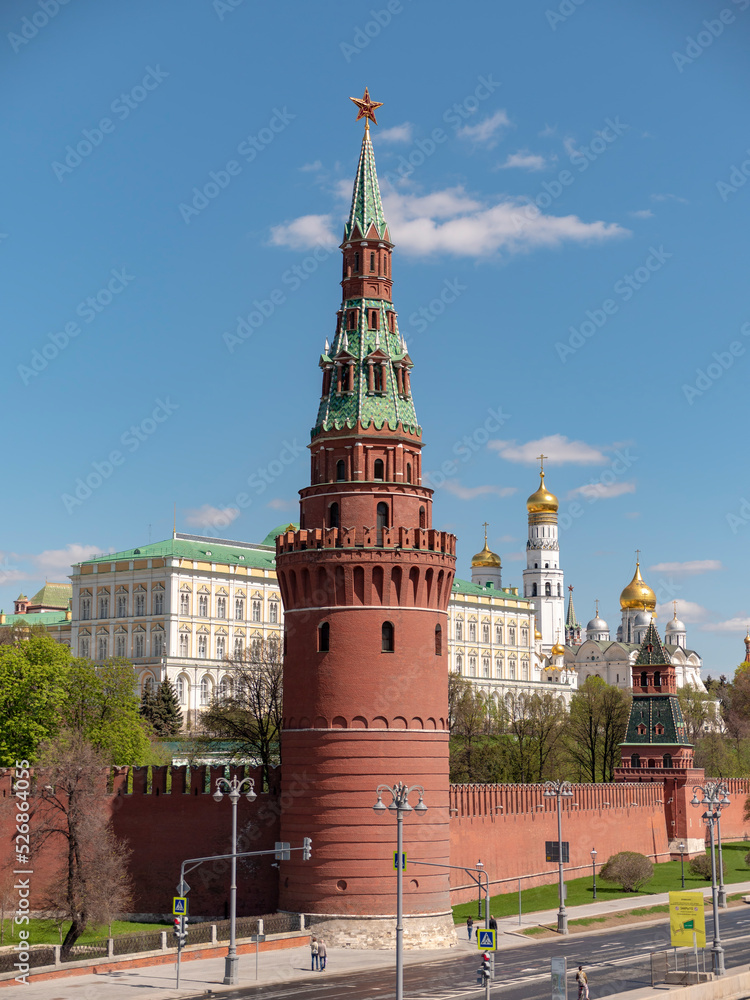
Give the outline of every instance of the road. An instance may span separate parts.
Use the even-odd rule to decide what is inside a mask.
[[[608,932],[541,940],[531,945],[502,944],[495,958],[496,978],[492,985],[491,996],[504,1000],[548,1000],[550,993],[549,958],[564,954],[568,961],[570,998],[575,997],[574,971],[582,963],[588,972],[592,1000],[650,985],[650,951],[669,948],[669,928],[666,922],[658,925],[615,928]],[[339,975],[331,968],[306,980],[247,988],[222,993],[222,997],[236,1000],[286,1000],[292,994],[296,1000],[386,1000],[395,996],[394,970]],[[481,997],[485,993],[476,984],[477,954],[464,954],[451,960],[406,967],[404,973],[404,995],[409,1000],[456,1000]],[[733,908],[721,913],[720,922],[727,967],[750,963],[750,912],[745,908]],[[707,911],[707,945],[712,941],[712,919]],[[705,966],[710,969],[710,955],[707,949]]]

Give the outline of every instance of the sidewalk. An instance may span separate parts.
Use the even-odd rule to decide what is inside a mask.
[[[181,983],[179,991],[175,988],[175,965],[171,964],[107,973],[51,979],[27,986],[21,984],[0,988],[0,1000],[14,1000],[23,996],[27,1000],[117,1000],[131,1000],[135,996],[142,997],[146,988],[149,1000],[203,996],[209,989],[218,995],[235,987],[223,986],[224,958],[183,962],[181,969]],[[280,984],[311,976],[310,952],[307,946],[299,948],[262,952],[258,955],[258,980],[255,979],[255,954],[240,955],[240,987],[257,983]],[[323,977],[329,974],[394,968],[394,952],[330,948],[326,971],[314,974]],[[520,929],[517,916],[498,919],[499,949],[537,943],[534,938],[517,934],[525,927],[556,923],[557,909],[524,914]],[[600,901],[567,909],[569,920],[668,903],[668,893]],[[458,947],[432,951],[406,951],[404,957],[408,965],[444,960],[461,954],[476,953],[476,940],[468,941],[465,924],[457,926]],[[750,893],[750,881],[727,886],[728,893]],[[710,899],[710,886],[703,889],[703,894]],[[627,994],[628,1000],[640,1000],[635,994]],[[642,991],[651,996],[657,991]],[[475,920],[474,929],[482,923]]]

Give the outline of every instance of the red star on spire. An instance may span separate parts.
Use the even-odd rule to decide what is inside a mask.
[[[370,99],[369,91],[366,86],[363,99],[350,98],[358,107],[357,121],[364,117],[366,120],[366,127],[369,127],[368,120],[371,120],[374,124],[378,124],[373,111],[383,106],[383,102],[375,102]]]

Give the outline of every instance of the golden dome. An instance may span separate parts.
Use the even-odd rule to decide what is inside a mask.
[[[651,611],[655,611],[656,599],[654,592],[644,581],[641,575],[639,563],[637,561],[635,573],[632,580],[622,592],[620,596],[620,605],[622,610],[631,609],[641,609]]]
[[[487,544],[487,527],[485,524],[485,537],[483,549],[472,558],[471,563],[472,568],[501,568],[501,560],[499,556],[490,550]]]
[[[565,652],[565,646],[558,642],[551,648],[550,655],[552,657],[563,656]]]
[[[559,504],[557,497],[549,492],[545,487],[544,482],[544,473],[540,473],[540,485],[537,491],[530,496],[527,501],[527,509],[528,513],[557,513]]]
[[[534,635],[535,641],[542,641],[543,637],[541,632],[537,629],[535,627],[535,633]]]

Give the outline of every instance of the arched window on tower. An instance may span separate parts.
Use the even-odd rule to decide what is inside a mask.
[[[532,595],[530,596],[534,597],[538,596],[537,592],[538,588],[537,587],[537,583],[533,583],[532,586]]]
[[[381,633],[381,652],[394,652],[394,627],[392,623],[387,621],[382,624]]]
[[[345,461],[341,459],[337,461],[336,470],[336,475],[337,481],[344,481],[346,477],[346,470]]]
[[[663,768],[673,768],[673,763],[672,758],[670,754],[665,754],[663,758]]]
[[[640,760],[640,756],[637,754],[633,754],[631,758],[631,767],[636,768],[640,768],[641,764]]]
[[[383,545],[383,531],[389,527],[388,518],[389,513],[387,503],[381,501],[377,506],[377,534],[378,538],[377,545]]]
[[[373,475],[374,479],[382,481],[384,478],[384,463],[382,459],[378,459],[374,461],[374,466]]]
[[[330,626],[328,622],[322,622],[318,627],[318,651],[323,652],[329,651],[330,647]]]
[[[546,582],[545,585],[545,596],[551,596],[551,586],[550,582]]]
[[[354,257],[354,272],[359,274],[360,268],[360,257],[359,252],[355,252]]]
[[[419,525],[420,529],[426,529],[426,511],[424,507],[420,505],[419,514]]]
[[[329,528],[339,528],[339,504],[334,502],[329,506]]]
[[[410,484],[412,483],[412,467],[411,463],[407,463],[406,468],[406,482]]]
[[[562,596],[561,584],[558,583],[557,586],[557,596],[560,597]]]
[[[661,685],[661,678],[660,673],[659,671],[655,671],[654,676],[654,680],[653,682],[655,687],[660,687]]]
[[[641,687],[648,687],[648,678],[646,672],[641,672],[640,681]]]
[[[375,271],[375,253],[371,251],[370,258],[370,271],[373,272]]]
[[[442,656],[442,630],[440,624],[435,625],[435,655]]]

